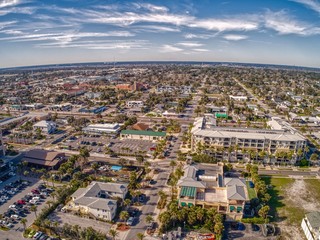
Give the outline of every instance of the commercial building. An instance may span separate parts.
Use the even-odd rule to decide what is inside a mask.
[[[119,133],[120,129],[120,125],[118,123],[115,123],[111,124],[91,124],[86,127],[82,129],[83,132],[91,134],[105,134],[116,135]]]
[[[305,236],[307,240],[320,240],[320,212],[310,212],[312,213],[307,213],[303,219],[302,220],[301,226],[304,232]]]
[[[49,134],[53,133],[57,130],[57,126],[55,122],[51,121],[41,120],[43,121],[37,122],[37,123],[33,125],[33,129],[35,130],[39,129],[44,133]]]
[[[63,153],[53,151],[49,151],[40,149],[34,149],[27,152],[22,159],[22,163],[24,161],[28,162],[28,164],[32,166],[50,169],[57,169],[60,165],[62,163],[65,161],[65,154]]]
[[[144,131],[132,130],[122,130],[120,134],[120,139],[132,139],[145,140],[156,141],[160,140],[165,139],[166,135],[166,133],[164,132]]]
[[[109,183],[97,182],[93,181],[88,187],[84,188],[79,188],[75,193],[71,195],[72,200],[67,207],[74,211],[80,212],[102,219],[111,221],[115,217],[117,208],[117,199],[119,198],[123,200],[128,192],[128,184],[113,183]]]
[[[216,208],[217,212],[226,215],[226,220],[240,220],[243,216],[243,212],[247,201],[249,201],[247,187],[244,179],[234,178],[224,178],[222,166],[217,165],[203,168],[197,166],[187,165],[184,168],[184,176],[177,182],[178,190],[178,194],[179,206],[184,207],[199,206],[205,208]]]
[[[97,114],[105,111],[108,108],[105,106],[99,106],[99,107],[83,108],[79,109],[79,112],[84,113],[88,113]]]
[[[226,151],[238,151],[242,152],[247,151],[253,151],[257,153],[264,151],[268,156],[272,156],[277,160],[276,153],[283,152],[290,153],[293,157],[290,159],[285,159],[285,161],[289,161],[293,164],[302,157],[299,152],[303,152],[306,145],[306,139],[292,128],[290,130],[286,129],[271,130],[265,129],[234,128],[218,127],[216,125],[216,120],[214,116],[210,114],[208,114],[203,117],[197,118],[191,131],[192,137],[191,145],[192,151],[199,150],[200,147],[208,152],[213,151],[218,149]]]
[[[5,156],[5,148],[2,135],[2,131],[0,128],[0,156]]]
[[[132,108],[140,108],[144,106],[144,105],[143,101],[127,101],[126,104],[127,107]]]

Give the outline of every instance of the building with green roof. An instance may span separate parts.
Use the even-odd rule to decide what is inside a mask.
[[[135,130],[122,130],[120,134],[120,139],[128,139],[145,140],[156,141],[160,140],[165,139],[166,135],[166,132],[145,131]]]

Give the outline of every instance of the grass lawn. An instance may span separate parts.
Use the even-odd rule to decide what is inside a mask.
[[[298,209],[291,209],[291,208],[288,204],[288,199],[286,199],[285,190],[296,180],[289,178],[276,178],[271,176],[271,177],[264,176],[263,175],[262,180],[264,180],[267,185],[272,185],[273,187],[269,189],[268,190],[269,195],[270,193],[271,199],[269,203],[270,209],[270,213],[273,217],[274,218],[269,220],[273,221],[277,221],[276,222],[284,220],[293,215]]]
[[[254,188],[250,188],[249,183],[249,181],[246,181],[246,183],[248,191],[249,198],[251,201],[252,198],[256,198],[257,197],[256,192]]]

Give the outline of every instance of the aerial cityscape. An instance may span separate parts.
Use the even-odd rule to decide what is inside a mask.
[[[180,1],[74,1],[0,0],[0,239],[11,240],[30,239],[43,240],[62,239],[97,240],[220,240],[226,239],[259,240],[313,240],[320,239],[320,94],[320,4],[317,0],[243,1],[184,0]]]

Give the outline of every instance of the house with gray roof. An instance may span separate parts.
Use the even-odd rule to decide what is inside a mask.
[[[199,206],[205,208],[216,208],[219,213],[226,215],[227,219],[232,220],[240,220],[243,216],[244,205],[249,201],[248,193],[246,183],[244,179],[236,178],[225,178],[223,175],[223,167],[218,165],[203,166],[201,165],[193,166],[195,165],[185,165],[183,169],[185,174],[179,179],[177,184],[178,188],[178,194],[179,206],[184,207]]]
[[[117,199],[124,199],[128,191],[128,184],[116,183],[109,183],[99,182],[93,181],[88,187],[84,188],[79,188],[76,192],[71,195],[71,201],[68,205],[71,210],[75,211],[79,211],[92,216],[102,219],[111,221],[115,216],[117,208]]]
[[[304,232],[305,236],[307,240],[320,240],[320,212],[316,212],[311,212],[306,214],[304,218],[302,220],[301,226]]]

